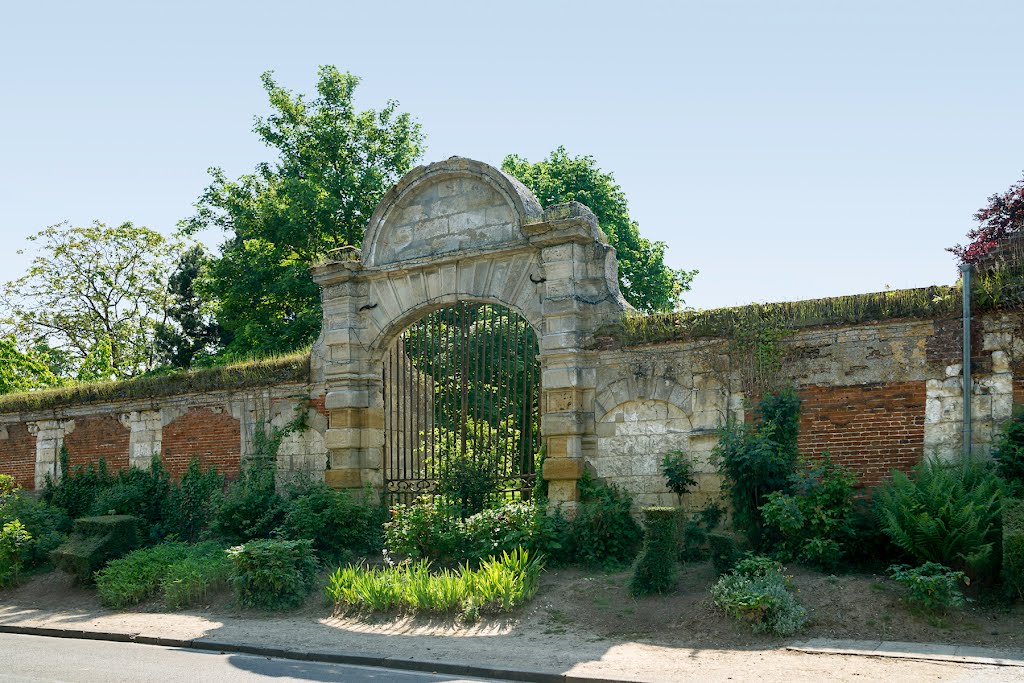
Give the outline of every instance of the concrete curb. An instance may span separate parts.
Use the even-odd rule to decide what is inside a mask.
[[[892,641],[848,641],[821,639],[816,639],[808,641],[795,643],[786,647],[787,650],[815,654],[834,654],[906,659],[967,664],[975,664],[993,666],[1024,667],[1024,652],[998,650],[980,647],[898,642]]]
[[[532,671],[485,667],[463,663],[402,659],[369,654],[349,654],[294,650],[202,639],[189,640],[148,636],[137,634],[42,627],[7,625],[0,624],[0,633],[140,644],[262,656],[284,659],[364,666],[419,672],[483,678],[494,678],[531,683],[626,683],[619,679],[609,679]]]

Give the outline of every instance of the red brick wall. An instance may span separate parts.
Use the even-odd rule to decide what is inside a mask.
[[[218,472],[231,478],[238,477],[241,451],[241,429],[239,420],[224,412],[218,412],[209,408],[192,409],[163,428],[161,457],[172,478],[177,479],[183,474],[192,458],[199,457],[203,470],[215,465]]]
[[[923,457],[924,424],[926,391],[925,382],[905,382],[844,387],[806,386],[799,389],[802,400],[799,445],[801,454],[817,456],[828,450],[835,462],[854,469],[865,486],[876,486],[894,467],[906,471]]]
[[[7,428],[8,438],[0,438],[0,474],[7,474],[13,476],[20,487],[30,490],[34,488],[36,436],[30,434],[27,424],[9,424]]]
[[[129,444],[130,432],[120,421],[116,414],[100,416],[76,417],[74,430],[65,436],[64,442],[68,452],[69,470],[79,465],[98,463],[101,458],[105,460],[109,472],[127,468],[129,463]]]

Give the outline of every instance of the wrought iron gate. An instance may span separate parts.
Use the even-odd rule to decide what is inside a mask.
[[[408,328],[390,349],[383,366],[385,409],[384,480],[390,501],[407,503],[424,493],[437,494],[461,487],[462,495],[477,496],[471,503],[479,504],[500,497],[529,496],[536,477],[535,454],[540,445],[539,414],[540,378],[537,337],[532,327],[516,313],[499,305],[464,302],[433,312]],[[467,486],[478,493],[466,494]],[[484,484],[488,493],[479,493]]]

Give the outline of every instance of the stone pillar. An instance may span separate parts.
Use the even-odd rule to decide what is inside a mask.
[[[29,432],[36,436],[35,490],[43,489],[47,473],[56,482],[60,477],[59,455],[64,443],[64,437],[73,431],[75,425],[74,420],[42,420],[29,424]]]
[[[526,227],[532,242],[541,248],[541,261],[544,269],[543,328],[540,340],[540,354],[542,369],[542,433],[547,451],[542,475],[548,482],[549,500],[553,506],[572,509],[579,501],[578,481],[588,457],[594,457],[597,444],[595,410],[597,375],[595,354],[584,349],[584,344],[599,324],[617,319],[628,307],[618,290],[616,260],[593,214],[583,205],[574,202],[546,209],[543,223]]]
[[[326,348],[329,361],[325,368],[326,393],[325,406],[331,415],[323,443],[330,452],[329,469],[323,474],[327,484],[338,489],[359,489],[367,484],[379,490],[383,485],[382,461],[383,445],[383,422],[382,380],[379,368],[371,367],[366,346],[362,339],[366,329],[366,313],[374,308],[368,301],[368,282],[358,277],[363,268],[359,262],[345,262],[328,269],[314,271],[314,278],[323,289],[324,329],[320,342]]]
[[[163,425],[160,410],[148,410],[146,411],[134,411],[120,415],[120,422],[130,430],[129,443],[129,468],[149,469],[153,456],[161,454]]]

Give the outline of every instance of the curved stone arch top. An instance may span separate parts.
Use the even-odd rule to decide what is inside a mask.
[[[369,267],[420,259],[463,250],[476,250],[527,242],[521,226],[540,220],[543,213],[538,200],[519,181],[491,166],[465,158],[453,157],[447,160],[414,169],[386,193],[370,220],[363,243],[362,260]]]
[[[583,470],[583,461],[594,444],[596,354],[586,347],[594,331],[630,310],[618,288],[616,255],[589,208],[575,202],[542,209],[534,196],[520,182],[481,162],[456,157],[413,170],[386,194],[369,222],[359,260],[332,261],[312,268],[313,279],[322,287],[323,327],[312,353],[326,384],[325,406],[331,417],[324,441],[331,454],[327,482],[338,488],[382,487],[384,405],[381,361],[389,346],[409,325],[432,311],[464,301],[500,304],[516,312],[530,323],[538,335],[541,370],[541,432],[547,451],[543,474],[549,483],[549,501],[570,506],[578,499],[577,480]]]
[[[544,331],[543,312],[538,283],[534,282],[544,270],[536,255],[528,251],[510,254],[482,257],[465,261],[456,261],[418,270],[399,277],[373,279],[369,285],[369,297],[379,305],[363,313],[367,316],[365,339],[371,363],[382,360],[387,350],[404,330],[429,313],[461,301],[497,304],[513,311],[529,322],[539,337]]]

